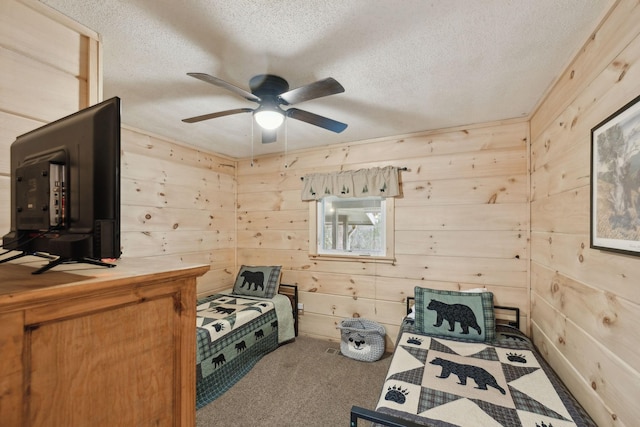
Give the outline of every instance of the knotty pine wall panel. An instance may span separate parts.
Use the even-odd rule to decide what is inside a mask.
[[[122,131],[121,186],[121,224],[123,257],[141,257],[177,259],[186,264],[203,263],[211,265],[211,271],[199,279],[199,293],[203,294],[211,291],[230,287],[235,275],[236,199],[235,161],[181,145],[147,133],[124,127]],[[101,83],[100,45],[96,34],[36,1],[28,0],[9,0],[0,2],[0,87],[3,95],[0,99],[0,186],[0,226],[2,234],[10,229],[9,149],[16,136],[100,101]]]
[[[529,243],[526,234],[521,231],[467,230],[444,231],[438,230],[406,230],[398,229],[395,234],[396,240],[396,251],[403,254],[412,255],[468,256],[475,256],[482,251],[487,258],[514,258],[527,259]],[[464,241],[466,245],[460,245],[459,241]]]
[[[270,183],[288,182],[291,176],[300,176],[313,171],[334,171],[337,164],[349,169],[356,169],[397,163],[394,160],[410,161],[415,158],[426,161],[433,156],[463,154],[469,155],[485,153],[496,150],[513,149],[520,151],[520,155],[524,160],[527,154],[521,152],[522,143],[526,143],[526,138],[521,131],[522,122],[514,121],[505,121],[473,127],[463,127],[454,129],[429,131],[416,134],[362,141],[346,144],[338,144],[326,147],[320,151],[311,149],[294,152],[290,151],[286,157],[282,155],[262,157],[251,167],[249,158],[242,161],[244,175],[263,175],[255,183],[266,182],[266,177],[275,170],[279,171],[276,176],[271,175]],[[428,172],[413,169],[414,175],[405,175],[402,179],[419,180],[429,176]],[[245,177],[238,175],[239,182],[243,182]],[[244,181],[248,186],[253,181]]]
[[[533,132],[539,132],[550,126],[563,112],[571,109],[570,105],[578,94],[584,93],[586,88],[591,85],[597,80],[603,69],[612,64],[616,64],[615,57],[620,52],[632,41],[636,38],[638,13],[637,2],[632,1],[605,0],[613,6],[605,20],[610,23],[615,21],[615,25],[602,25],[587,41],[580,52],[565,71],[561,75],[551,91],[546,95],[543,108],[539,108],[531,118],[532,142],[537,136]]]
[[[533,291],[540,297],[539,301],[549,305],[557,313],[561,313],[572,319],[582,319],[578,323],[587,331],[589,336],[605,345],[605,348],[616,347],[620,356],[627,361],[629,366],[635,370],[640,369],[640,355],[637,350],[637,344],[640,340],[640,330],[636,328],[633,319],[640,315],[640,307],[626,299],[613,297],[603,293],[599,289],[585,287],[581,282],[560,274],[544,266],[536,265],[532,273],[535,278]]]
[[[305,210],[272,211],[268,212],[263,211],[261,212],[243,211],[238,217],[238,230],[248,231],[252,228],[260,228],[269,229],[272,224],[281,222],[289,224],[288,230],[304,231],[308,233],[309,212],[306,208]]]
[[[422,180],[413,181],[405,180],[402,187],[404,197],[397,200],[395,205],[404,207],[413,206],[423,206],[445,204],[451,205],[456,204],[477,204],[497,202],[499,198],[500,203],[510,203],[519,204],[528,202],[527,193],[522,191],[528,186],[526,178],[518,174],[505,180],[503,176],[493,176],[470,179]]]
[[[7,49],[0,46],[0,68],[9,71],[8,76],[3,83],[3,95],[0,99],[0,109],[9,112],[27,112],[26,117],[41,120],[44,124],[76,112],[83,107],[84,94],[79,86],[77,76],[66,73],[48,64],[44,64],[33,58],[23,56],[19,53]],[[32,84],[39,81],[46,82],[46,85]]]
[[[337,145],[260,157],[251,164],[249,158],[238,161],[237,188],[238,192],[237,249],[238,265],[283,265],[282,283],[298,284],[304,311],[300,323],[300,333],[332,340],[339,340],[337,326],[342,319],[357,316],[378,321],[387,327],[389,344],[394,340],[405,308],[406,296],[412,296],[415,285],[443,289],[467,289],[484,285],[494,293],[496,303],[520,306],[526,331],[529,302],[528,290],[529,238],[528,122],[520,120],[508,121]],[[364,260],[330,260],[309,257],[309,231],[310,202],[301,202],[302,177],[308,173],[352,170],[387,165],[409,168],[400,172],[403,194],[395,200],[395,262]]]
[[[640,335],[636,326],[640,321],[640,258],[590,249],[590,130],[615,111],[640,94],[640,4],[636,1],[621,0],[615,5],[540,105],[531,119],[531,295],[532,301],[531,330],[534,341],[563,380],[600,426],[629,426],[637,424],[640,414],[636,396],[640,395],[640,359],[636,350]]]
[[[34,0],[2,0],[0,4],[0,94],[0,182],[0,237],[10,231],[10,146],[18,136],[93,104],[99,101],[97,88],[101,85],[101,71],[99,66],[100,44],[96,33],[76,23],[59,13]]]
[[[75,112],[98,101],[97,93],[93,88],[98,85],[100,79],[98,38],[97,34],[73,22],[66,17],[35,1],[25,0],[8,0],[0,3],[0,68],[3,72],[2,87],[3,95],[0,99],[0,110],[46,123]]]
[[[122,127],[122,181],[121,234],[123,257],[164,258],[178,260],[186,264],[205,263],[211,266],[210,271],[198,279],[198,292],[200,296],[231,287],[235,276],[236,220],[236,194],[235,161],[173,142],[137,129]]]
[[[581,388],[581,382],[577,376],[567,374],[581,372],[587,373],[590,388],[598,391],[598,395],[579,395],[582,405],[596,421],[599,426],[608,425],[636,425],[635,420],[628,424],[624,421],[629,414],[634,414],[636,410],[632,407],[624,407],[614,418],[610,414],[611,408],[602,405],[601,397],[616,400],[624,400],[628,398],[619,384],[623,384],[629,380],[625,375],[630,375],[633,379],[634,373],[627,366],[607,357],[606,350],[588,335],[584,334],[577,325],[563,316],[544,301],[540,301],[533,297],[532,314],[536,319],[544,319],[537,323],[532,323],[532,330],[536,336],[537,346],[541,351],[544,358],[567,378],[564,382],[572,390]],[[554,350],[559,345],[562,349],[562,355]]]
[[[86,58],[89,53],[86,49],[86,37],[98,41],[98,34],[84,27],[52,9],[33,0],[5,0],[0,5],[0,38],[2,46],[25,57],[36,58],[38,62],[46,64],[58,69],[67,74],[82,77],[86,80],[86,65],[92,61]],[[39,87],[39,85],[32,82],[32,86]]]
[[[442,205],[432,205],[420,207],[414,206],[396,209],[396,221],[400,230],[524,230],[528,229],[528,204],[484,204],[462,204],[446,205],[447,209],[442,209]],[[469,208],[475,206],[474,210]]]

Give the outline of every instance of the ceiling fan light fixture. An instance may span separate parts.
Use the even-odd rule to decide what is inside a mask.
[[[279,128],[282,124],[284,120],[284,116],[281,112],[273,110],[260,108],[254,113],[254,117],[257,123],[264,129],[271,130]]]
[[[327,96],[344,92],[344,87],[334,79],[330,77],[290,90],[288,82],[281,77],[269,74],[263,74],[252,77],[249,82],[251,93],[245,90],[213,76],[202,73],[186,73],[190,76],[210,84],[224,88],[248,100],[259,104],[258,108],[254,109],[244,107],[221,111],[184,119],[182,121],[188,123],[193,123],[225,116],[251,112],[254,120],[262,130],[262,144],[276,141],[278,129],[286,119],[292,119],[310,124],[339,134],[347,128],[347,124],[303,110],[293,108],[281,109],[281,105],[287,106]]]

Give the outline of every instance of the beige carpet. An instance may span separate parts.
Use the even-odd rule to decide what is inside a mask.
[[[374,409],[390,362],[390,355],[386,354],[377,362],[360,362],[341,355],[339,351],[339,344],[301,336],[262,358],[249,374],[218,399],[196,412],[197,427],[258,426],[348,426],[351,405]]]

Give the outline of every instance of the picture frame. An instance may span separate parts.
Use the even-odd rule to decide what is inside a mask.
[[[640,96],[638,96],[591,129],[591,180],[590,211],[590,248],[640,256]]]

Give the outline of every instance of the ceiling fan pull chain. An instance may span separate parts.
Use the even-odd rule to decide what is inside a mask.
[[[285,141],[284,140],[285,145],[284,158],[284,168],[286,169],[288,168],[287,159],[288,139],[288,120],[285,120],[284,127],[284,133],[285,133],[284,137]]]
[[[252,168],[254,165],[254,121],[252,115],[251,118],[251,142],[250,140],[251,146],[251,162],[250,164]]]

